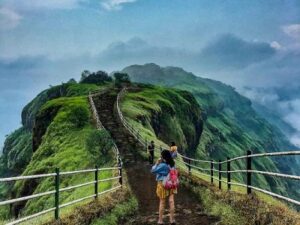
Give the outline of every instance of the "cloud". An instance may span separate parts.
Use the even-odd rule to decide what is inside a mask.
[[[43,56],[22,56],[15,59],[6,59],[0,58],[0,72],[4,70],[6,71],[10,70],[11,71],[15,70],[16,71],[32,69],[42,66],[44,64],[50,63],[50,61],[45,58],[47,57]]]
[[[276,41],[274,41],[270,43],[270,46],[276,50],[281,50],[283,47]]]
[[[242,69],[248,66],[268,59],[275,55],[276,51],[273,43],[273,48],[269,43],[263,42],[252,42],[246,41],[232,34],[225,34],[210,43],[202,50],[201,55],[202,64],[208,69],[212,70],[237,69]]]
[[[124,41],[115,42],[111,44],[103,51],[98,55],[98,59],[101,64],[107,68],[112,70],[118,68],[120,69],[126,66],[133,64],[142,64],[152,62],[157,63],[161,65],[175,65],[182,66],[187,62],[191,63],[192,57],[190,52],[175,48],[164,47],[160,46],[154,46],[139,38],[134,38],[123,42]]]
[[[285,85],[281,87],[266,87],[260,88],[250,87],[244,88],[241,92],[243,95],[249,98],[254,102],[268,109],[275,115],[279,116],[283,121],[289,125],[287,128],[284,124],[280,123],[282,131],[287,135],[290,140],[290,142],[299,147],[300,147],[300,93],[300,86],[287,86]],[[292,83],[297,83],[294,79]]]
[[[22,18],[19,14],[12,10],[11,9],[2,7],[1,9],[0,7],[0,30],[9,30],[15,28],[20,22]]]
[[[287,35],[300,41],[300,24],[292,24],[288,25],[282,27],[283,32],[287,34]]]
[[[138,0],[103,0],[101,3],[102,7],[109,11],[114,10],[118,10],[122,9],[122,7],[124,4],[136,2]]]
[[[266,42],[249,42],[242,39],[231,34],[227,34],[221,36],[212,42],[208,43],[203,49],[194,50],[194,51],[184,49],[161,46],[155,46],[150,44],[139,38],[134,38],[124,42],[116,42],[107,47],[100,55],[101,62],[112,63],[116,65],[123,66],[136,63],[144,63],[153,62],[162,65],[172,65],[183,66],[188,69],[191,70],[204,73],[216,73],[220,71],[225,71],[240,70],[257,63],[260,63],[273,57],[277,52],[275,48],[280,48],[279,43],[275,42],[271,44]]]

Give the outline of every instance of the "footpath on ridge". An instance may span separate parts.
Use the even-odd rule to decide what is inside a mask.
[[[116,105],[118,90],[116,89],[111,89],[104,93],[93,97],[99,116],[100,120],[105,128],[109,131],[117,146],[120,152],[128,178],[128,182],[139,203],[139,209],[137,214],[133,218],[129,218],[124,224],[130,225],[152,225],[157,224],[158,214],[158,199],[156,195],[156,183],[154,175],[150,173],[150,165],[142,158],[138,152],[145,151],[145,147],[140,144],[126,129],[122,124],[118,116]],[[203,225],[216,224],[218,218],[204,214],[202,206],[198,200],[188,189],[180,186],[178,193],[175,197],[176,221],[178,225],[200,224]],[[167,215],[164,219],[166,225],[170,221]],[[168,203],[166,203],[166,208],[168,208]],[[164,214],[168,215],[168,211]]]

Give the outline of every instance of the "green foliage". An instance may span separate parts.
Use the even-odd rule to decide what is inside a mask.
[[[73,123],[77,128],[80,128],[84,126],[88,122],[89,118],[89,113],[88,108],[81,106],[77,106],[79,107],[75,107],[69,115],[68,117],[69,121]]]
[[[22,175],[28,175],[44,173],[52,173],[58,167],[62,171],[70,171],[95,167],[94,154],[86,150],[86,143],[89,136],[95,130],[90,123],[86,123],[91,120],[89,110],[88,112],[89,105],[86,97],[74,97],[70,98],[60,98],[49,101],[42,107],[39,113],[41,115],[48,110],[52,108],[60,108],[50,123],[39,147],[34,153],[30,162]],[[28,195],[32,193],[40,193],[46,191],[53,190],[53,178],[42,178],[34,181],[30,180],[20,181],[16,182],[13,188],[13,197],[21,197],[25,193]],[[31,214],[47,208],[53,207],[54,203],[53,195],[41,197],[37,199],[27,201],[21,213],[24,215]],[[67,202],[93,193],[93,186],[88,186],[61,193],[61,203]],[[92,181],[95,178],[93,173],[73,176],[65,176],[61,178],[61,188],[68,186],[75,185],[80,183]],[[112,156],[112,151],[101,155],[101,160],[98,165],[103,167],[104,165],[111,166],[115,163]],[[105,178],[112,175],[112,171],[104,171],[100,173],[100,179]],[[100,185],[100,190],[104,190],[111,187],[111,183],[107,182]],[[83,112],[85,110],[83,114],[86,121],[82,124],[82,120],[78,119],[78,114]],[[99,143],[95,142],[95,149],[99,149],[102,147]],[[71,118],[77,118],[75,121]],[[82,125],[79,128],[78,124]],[[81,115],[79,118],[83,118]]]
[[[76,84],[77,83],[75,79],[73,78],[72,78],[66,83],[72,84]]]
[[[109,133],[105,130],[92,130],[88,135],[86,141],[86,150],[90,152],[94,159],[95,165],[97,164],[99,167],[99,163],[103,161],[103,159],[108,159],[110,154],[109,154],[112,149],[113,145],[113,141]]]
[[[0,160],[0,173],[2,177],[7,175],[7,174],[11,175],[20,174],[25,168],[31,158],[32,152],[32,138],[31,133],[23,127],[10,134],[6,139],[4,144],[3,153]]]
[[[81,77],[80,82],[88,77],[91,73],[89,70],[85,70],[81,73]]]
[[[121,224],[120,221],[127,221],[130,216],[134,215],[134,214],[138,208],[138,203],[136,199],[137,198],[132,197],[127,201],[117,205],[108,215],[103,218],[93,221],[91,225],[116,225]]]
[[[181,149],[189,151],[197,146],[201,132],[202,121],[201,116],[201,112],[199,106],[193,97],[187,92],[174,89],[168,89],[161,87],[142,85],[140,91],[136,91],[127,93],[121,105],[121,108],[124,114],[135,126],[139,126],[141,132],[148,140],[157,138],[168,143],[175,141]]]
[[[127,85],[131,83],[129,75],[125,73],[121,73],[117,72],[115,74],[114,72],[115,86],[117,87],[121,87],[125,85]]]
[[[107,73],[103,71],[99,71],[92,73],[91,73],[88,71],[84,71],[82,74],[81,80],[80,83],[93,84],[104,84],[106,82],[111,82],[112,80],[112,79]]]
[[[40,109],[46,102],[51,100],[54,99],[62,97],[67,97],[88,95],[89,92],[97,90],[101,90],[107,86],[103,85],[99,86],[95,84],[81,84],[69,83],[65,83],[60,85],[55,86],[43,91],[35,98],[28,104],[25,106],[22,112],[22,123],[25,128],[29,130],[32,130],[35,118],[37,114]]]

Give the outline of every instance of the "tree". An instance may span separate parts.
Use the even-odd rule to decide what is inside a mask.
[[[124,86],[128,86],[131,83],[129,75],[127,73],[123,73],[117,72],[115,73],[114,74],[115,82],[115,86],[120,87]]]
[[[81,77],[80,82],[81,82],[91,74],[91,72],[87,70],[85,70],[81,73]]]
[[[75,79],[73,78],[72,78],[66,83],[71,84],[76,84],[77,83]]]
[[[92,73],[90,74],[86,77],[82,77],[81,82],[81,83],[98,84],[102,84],[106,82],[111,82],[112,80],[112,79],[106,72],[102,71],[97,71],[96,73]]]

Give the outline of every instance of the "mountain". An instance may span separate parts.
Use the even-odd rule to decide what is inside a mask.
[[[27,105],[23,108],[22,117],[22,127],[10,134],[6,139],[3,154],[0,158],[0,165],[1,177],[53,173],[57,167],[62,171],[71,171],[89,168],[94,168],[96,164],[100,167],[109,167],[115,163],[112,151],[108,151],[103,148],[110,139],[109,134],[105,134],[105,131],[97,131],[94,125],[87,96],[90,91],[99,90],[116,93],[120,89],[115,88],[112,82],[101,84],[66,83],[52,87],[42,92]],[[170,90],[165,88],[148,85],[138,85],[140,92],[128,96],[133,104],[135,109],[134,113],[128,111],[125,104],[124,110],[127,114],[137,118],[145,123],[149,123],[161,139],[167,141],[178,139],[178,143],[188,149],[193,149],[197,146],[202,130],[202,121],[200,108],[193,96],[188,92],[180,90]],[[16,198],[54,189],[52,177],[38,180],[26,180],[0,186],[1,199]],[[10,216],[29,215],[50,207],[53,203],[53,196],[47,195],[37,199],[19,202],[0,209],[0,218],[5,219]],[[60,197],[61,204],[94,193],[94,186],[87,186],[62,193]],[[75,176],[65,177],[61,181],[61,188],[93,180],[94,174],[80,174]],[[104,179],[111,175],[112,171],[101,171],[100,178]],[[101,184],[101,189],[111,188],[111,183]],[[142,97],[146,101],[141,101]]]
[[[170,67],[163,68],[154,64],[148,64],[141,66],[133,65],[122,70],[130,75],[132,80],[139,82],[130,85],[134,88],[124,96],[121,106],[124,115],[148,140],[159,139],[160,143],[164,147],[172,141],[176,141],[181,151],[190,156],[201,158],[214,158],[215,160],[244,155],[246,150],[250,149],[254,152],[276,151],[293,147],[279,130],[263,119],[254,111],[250,100],[240,95],[231,87],[220,82],[201,78],[187,72],[180,68]],[[103,150],[101,143],[111,138],[96,138],[100,135],[94,126],[87,98],[89,92],[95,90],[104,90],[115,94],[120,90],[115,88],[113,80],[102,84],[66,83],[52,87],[42,92],[23,109],[22,116],[22,127],[10,134],[6,139],[3,154],[0,158],[0,169],[2,177],[19,175],[27,175],[45,173],[52,173],[57,166],[63,171],[91,168],[96,164],[100,166],[111,165],[113,158],[111,152]],[[10,185],[0,185],[0,195],[1,199],[20,197],[53,189],[53,180],[47,178],[34,181],[18,181]],[[7,218],[7,215],[16,216],[20,214],[27,215],[48,208],[53,205],[53,199],[49,196],[44,196],[36,200],[31,200],[15,204],[10,207],[0,209],[0,218]],[[254,181],[254,185],[269,189],[282,194],[292,196],[297,195],[298,186],[292,182],[265,176],[258,176]],[[272,160],[267,158],[254,161],[254,169],[271,171],[276,172],[281,171],[293,174],[297,169],[297,165],[293,158]],[[61,203],[93,193],[93,187],[79,189],[61,194]],[[61,182],[61,186],[74,185],[94,178],[81,175],[74,178],[67,177]],[[232,164],[233,169],[244,168],[242,164]],[[236,175],[232,178],[239,181],[246,179],[242,176]],[[101,173],[103,179],[111,174]],[[101,137],[110,135],[101,133]],[[296,191],[287,193],[287,189]],[[109,188],[109,184],[103,188]]]
[[[269,152],[282,150],[293,149],[294,147],[281,131],[257,114],[253,108],[250,100],[236,92],[234,88],[230,86],[214,80],[202,78],[177,67],[161,67],[155,64],[152,63],[143,65],[134,65],[124,68],[122,72],[128,73],[133,81],[137,82],[148,83],[186,90],[192,93],[196,99],[202,111],[202,116],[204,120],[203,129],[198,146],[191,155],[198,158],[212,158],[216,160],[230,158],[241,155],[245,155],[247,150],[252,150],[253,153]],[[254,162],[255,169],[270,171],[279,171],[292,174],[295,174],[299,167],[295,159],[291,157],[286,157],[283,159],[272,160],[268,158],[264,158]],[[299,189],[294,182],[289,183],[277,178],[258,176],[255,185],[266,187],[276,192],[284,194],[289,185],[295,186],[295,190]],[[235,179],[240,180],[244,180],[244,176],[235,175]],[[235,168],[243,168],[243,165],[234,165]]]

